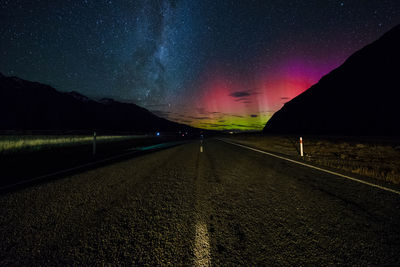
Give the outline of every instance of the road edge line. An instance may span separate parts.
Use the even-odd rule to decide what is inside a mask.
[[[221,139],[217,139],[217,140],[234,145],[258,152],[264,154],[281,159],[294,163],[307,167],[321,171],[327,173],[334,175],[351,180],[357,182],[386,191],[400,195],[400,191],[399,191],[389,188],[372,183],[355,178],[335,172],[311,165],[309,164],[294,160],[281,156],[268,152],[254,148],[244,145]]]

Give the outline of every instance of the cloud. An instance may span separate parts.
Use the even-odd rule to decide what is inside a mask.
[[[250,90],[244,90],[242,91],[236,91],[229,94],[229,96],[236,98],[245,98],[245,99],[250,96],[253,95],[259,94],[258,92],[254,92]]]
[[[232,124],[232,126],[243,127],[249,127],[249,125],[237,124]]]
[[[200,125],[212,127],[226,127],[231,125],[224,124],[208,123],[201,123]]]
[[[152,113],[156,115],[161,117],[168,118],[171,113],[172,112],[167,111],[157,110],[151,110]]]
[[[277,111],[271,110],[261,110],[258,112],[263,113],[272,114],[276,112]]]
[[[237,91],[232,93],[228,96],[231,96],[235,98],[241,98],[246,97],[251,95],[250,91]]]
[[[194,121],[188,120],[184,120],[186,119],[182,120],[179,120],[179,122],[189,124],[193,122]]]
[[[164,108],[169,106],[168,104],[162,103],[156,103],[154,104],[148,104],[146,107],[150,109],[153,108]]]
[[[198,120],[212,119],[210,117],[204,116],[200,117],[192,116],[187,116],[187,118]]]
[[[255,118],[259,116],[256,114],[251,114],[250,117]]]
[[[239,102],[243,101],[247,101],[247,98],[245,97],[240,97],[242,98],[237,98],[233,101]]]
[[[229,96],[233,97],[235,102],[241,102],[247,104],[249,104],[253,102],[250,100],[250,96],[258,94],[257,92],[254,92],[250,90],[245,90],[243,91],[237,91],[229,94]]]

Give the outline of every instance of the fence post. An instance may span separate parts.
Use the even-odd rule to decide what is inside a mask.
[[[94,132],[93,135],[93,155],[97,154],[96,153],[96,132]]]
[[[300,154],[302,158],[303,156],[303,141],[301,136],[300,138]]]

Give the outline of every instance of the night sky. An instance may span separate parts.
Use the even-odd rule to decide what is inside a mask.
[[[0,0],[0,70],[4,75],[13,76],[49,84],[61,91],[76,91],[96,99],[107,97],[140,105],[163,117],[202,128],[225,129],[260,130],[275,111],[285,103],[317,82],[322,76],[341,64],[352,53],[378,38],[384,33],[400,22],[400,0],[363,0],[355,1],[318,0],[296,1],[273,0],[253,1],[187,0],[177,1],[79,0],[30,1]]]

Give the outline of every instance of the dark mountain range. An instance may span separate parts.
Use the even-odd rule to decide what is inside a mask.
[[[351,56],[340,66],[325,76],[321,80],[306,91],[285,104],[280,110],[273,115],[264,128],[263,132],[270,133],[327,134],[360,135],[400,135],[400,24],[384,34],[381,38],[358,51]]]
[[[158,117],[147,110],[134,104],[123,103],[110,99],[103,99],[99,101],[95,101],[83,95],[76,92],[71,92],[67,93],[59,92],[50,86],[36,82],[32,82],[13,77],[6,77],[0,73],[0,130],[35,130],[39,131],[44,130],[90,130],[117,131],[138,131],[142,132],[157,131],[183,131],[194,130],[194,128]]]

